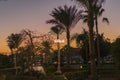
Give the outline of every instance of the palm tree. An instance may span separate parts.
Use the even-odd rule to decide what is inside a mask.
[[[13,48],[15,51],[15,53],[17,51],[19,47],[23,40],[22,35],[23,34],[14,34],[12,33],[11,35],[7,37],[7,41],[8,45],[12,52],[13,52]],[[16,57],[16,53],[14,55],[14,66],[16,70],[16,76],[17,74],[17,66]]]
[[[14,44],[12,41],[7,41],[8,46],[11,52],[11,54],[13,54]]]
[[[83,31],[81,34],[76,34],[71,37],[72,42],[74,40],[75,40],[77,45],[77,47],[83,48],[85,51],[86,58],[85,58],[87,62],[88,58],[88,45],[89,47],[88,42],[88,33],[84,28]]]
[[[51,44],[51,43],[47,41],[43,41],[41,44],[41,52],[44,53],[46,54],[44,54],[45,58],[43,61],[43,63],[48,63],[49,62],[48,58],[49,60],[51,49],[52,51]]]
[[[98,61],[98,67],[100,64],[100,44],[99,37],[98,24],[98,17],[101,17],[104,11],[105,11],[102,7],[102,3],[100,4],[98,5],[100,6],[96,5],[94,7],[94,17],[96,29],[97,41],[97,47]],[[103,17],[103,22],[105,22],[109,23],[109,20],[105,17]]]
[[[99,36],[100,50],[101,51],[101,54],[100,54],[101,58],[102,58],[110,53],[109,51],[110,51],[110,40],[107,38],[105,38],[103,33],[98,35]],[[96,47],[95,48],[97,48],[97,36],[95,40],[95,45]],[[97,49],[96,49],[97,50]],[[97,51],[96,52],[97,52]]]
[[[78,33],[74,34],[71,38],[71,41],[76,40],[77,47],[80,47],[82,45],[80,44],[82,40],[82,44],[86,46],[88,45],[88,33],[84,28],[83,31],[81,34],[76,34]]]
[[[57,39],[59,39],[59,35],[63,33],[64,29],[64,28],[59,25],[56,25],[56,26],[49,28],[51,29],[51,33],[55,34],[57,37]]]
[[[104,0],[102,1],[98,4],[94,4],[93,8],[94,10],[94,20],[95,24],[96,28],[95,26],[96,30],[97,42],[97,47],[98,61],[98,65],[100,65],[100,44],[99,41],[100,43],[99,38],[98,34],[99,36],[98,25],[98,17],[101,17],[103,13],[103,12],[106,10],[102,8],[102,4],[106,1]],[[83,22],[86,23],[87,23],[88,19],[88,15],[84,15],[83,18]],[[104,17],[103,17],[102,21],[105,22],[109,24],[109,22],[108,18]],[[88,11],[84,11],[87,13],[88,13]]]
[[[91,63],[90,67],[91,65],[91,80],[96,80],[97,78],[97,72],[95,60],[95,56],[93,55],[95,55],[94,44],[93,35],[94,21],[94,5],[98,5],[102,3],[102,2],[106,0],[75,0],[73,1],[77,1],[80,5],[84,7],[85,11],[87,11],[87,20],[88,18],[87,23],[89,32],[88,37],[89,35],[89,54]]]
[[[11,35],[7,37],[7,41],[9,46],[13,47],[14,49],[17,48],[18,50],[18,48],[22,42],[23,41],[22,34],[17,34],[19,33],[14,34],[12,33]]]
[[[57,26],[51,27],[51,31],[57,35],[57,40],[59,40],[59,35],[62,34],[62,33],[64,29],[64,28],[58,25],[59,26],[55,25]],[[60,43],[57,43],[58,53],[58,62],[57,73],[61,74],[62,72],[61,73],[60,61],[61,63],[60,56]]]
[[[81,15],[82,11],[78,11],[75,6],[71,7],[73,6],[68,7],[66,4],[63,8],[61,7],[55,8],[50,15],[54,18],[52,19],[47,21],[47,23],[51,23],[57,25],[62,25],[60,26],[64,27],[64,29],[66,33],[67,44],[68,48],[67,53],[67,62],[69,65],[69,59],[70,59],[69,55],[70,51],[70,31],[74,26],[75,28],[75,26],[79,20],[80,20],[82,16]]]

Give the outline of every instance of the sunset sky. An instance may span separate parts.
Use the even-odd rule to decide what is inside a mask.
[[[17,33],[21,31],[22,29],[29,28],[31,30],[37,31],[42,33],[46,33],[49,32],[49,28],[52,26],[50,24],[46,24],[45,21],[51,19],[50,15],[49,15],[53,9],[54,8],[59,7],[57,6],[62,6],[66,4],[69,5],[77,5],[73,2],[70,1],[72,0],[11,0],[3,1],[5,0],[0,0],[0,52],[7,52],[9,51],[9,47],[8,49],[6,41],[7,36],[8,36],[12,33]],[[102,15],[109,18],[110,24],[108,25],[104,23],[99,23],[99,25],[100,33],[104,33],[106,37],[111,39],[112,40],[119,36],[120,34],[120,0],[106,0],[106,4],[104,6],[105,10],[106,10],[104,14]],[[83,27],[86,25],[84,24],[78,23],[74,29],[73,28],[72,33],[77,33],[75,32],[81,33],[81,27]]]

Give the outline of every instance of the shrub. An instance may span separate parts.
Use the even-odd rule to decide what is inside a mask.
[[[6,80],[6,75],[5,74],[1,74],[0,76],[0,80]]]
[[[79,71],[75,71],[77,72],[65,72],[64,74],[67,78],[69,80],[85,80],[88,76],[87,72]]]
[[[44,68],[46,73],[54,73],[57,69],[58,68],[53,65],[45,65],[43,66]]]
[[[12,75],[11,76],[7,76],[6,80],[37,80],[37,78],[32,76],[16,76],[16,77]]]

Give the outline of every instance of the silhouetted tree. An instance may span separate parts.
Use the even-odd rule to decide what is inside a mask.
[[[36,52],[37,54],[36,50],[37,52],[36,48],[37,50],[39,46],[37,46],[41,44],[40,43],[36,45],[35,46],[35,41],[33,40],[38,39],[39,39],[40,36],[38,36],[37,37],[36,32],[33,31],[28,29],[24,29],[21,31],[21,35],[22,33],[24,37],[24,41],[26,45],[24,50],[26,53],[24,54],[28,55],[28,62],[29,68],[28,66],[29,71],[32,71],[33,67],[36,63],[35,61],[36,59],[36,54],[37,56]],[[30,54],[25,54],[28,53]]]
[[[16,70],[16,76],[17,74],[17,64],[16,59],[17,61],[16,57],[17,51],[19,47],[23,40],[22,35],[23,34],[18,33],[14,34],[12,33],[11,35],[7,37],[7,41],[9,48],[13,51],[15,51],[14,56],[14,66]]]
[[[60,34],[62,34],[64,30],[64,28],[58,25],[55,26],[50,28],[51,32],[52,33],[56,35],[57,36],[56,39],[59,39]]]
[[[5,53],[0,53],[0,69],[4,68],[8,68],[6,67],[10,66],[10,61],[8,60],[10,60],[8,56],[6,55],[2,55]]]
[[[47,21],[47,23],[51,23],[57,25],[62,25],[60,26],[64,27],[65,33],[66,31],[66,35],[67,41],[68,49],[67,52],[68,50],[67,55],[67,62],[69,65],[69,59],[70,45],[70,31],[74,26],[75,28],[75,26],[79,20],[80,20],[82,16],[81,15],[82,11],[78,11],[75,6],[71,7],[73,6],[68,7],[66,4],[63,8],[61,7],[56,8],[52,11],[50,15],[54,18],[52,19]]]
[[[43,61],[44,64],[45,62],[45,64],[51,61],[49,60],[50,58],[51,53],[50,55],[52,48],[52,44],[51,43],[47,41],[43,41],[41,44],[41,53],[44,54],[45,58]]]
[[[106,56],[110,54],[111,43],[109,39],[104,37],[104,36],[103,32],[102,34],[98,34],[99,38],[99,42],[100,46],[101,57],[100,58],[102,59]],[[97,47],[97,36],[95,39],[95,48],[98,48]],[[97,53],[97,49],[95,49],[96,51],[96,53]],[[97,58],[98,54],[96,54],[96,56]]]
[[[91,80],[96,80],[97,78],[97,72],[95,60],[95,55],[94,57],[95,54],[94,45],[94,41],[93,38],[94,40],[93,35],[94,30],[93,32],[94,24],[94,6],[97,5],[101,4],[104,0],[74,0],[72,1],[77,1],[80,5],[84,7],[85,11],[87,11],[86,16],[87,14],[87,23],[89,32],[88,37],[89,35],[89,53],[91,64],[90,63],[91,67]]]
[[[120,55],[120,37],[119,37],[112,43],[111,52],[113,54],[114,60],[116,64],[118,69],[120,70],[120,57],[119,59]]]
[[[100,52],[101,54],[100,49],[100,42],[99,37],[98,24],[98,17],[101,17],[103,13],[105,10],[106,9],[103,9],[102,5],[104,2],[105,1],[103,0],[103,3],[102,1],[99,5],[97,4],[94,5],[94,17],[96,29],[97,41],[97,53],[98,57],[97,62],[98,60],[98,67],[100,64]],[[105,17],[103,17],[103,22],[105,22],[109,23],[109,20]]]
[[[83,53],[83,55],[85,55],[85,58],[84,59],[86,60],[86,63],[88,61],[88,53],[89,53],[88,48],[89,45],[88,45],[88,32],[85,29],[83,29],[83,32],[81,34],[76,34],[71,37],[71,40],[75,40],[76,41],[77,47],[81,48],[82,51],[84,51],[84,52],[80,52]],[[84,53],[85,52],[85,53]]]

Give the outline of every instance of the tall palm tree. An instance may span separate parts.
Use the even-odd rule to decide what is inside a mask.
[[[57,40],[59,40],[59,35],[62,34],[62,33],[64,29],[64,28],[59,25],[55,25],[57,26],[51,27],[51,31],[57,35]],[[63,73],[61,72],[61,68],[60,64],[61,60],[60,57],[61,59],[60,52],[60,43],[57,43],[58,53],[58,62],[57,73],[61,73],[59,74]]]
[[[77,1],[80,5],[84,7],[85,11],[87,11],[87,20],[88,18],[87,23],[89,32],[88,37],[89,35],[89,53],[91,64],[91,80],[96,80],[97,78],[97,72],[95,60],[95,55],[94,57],[95,53],[94,46],[93,34],[94,20],[94,5],[98,5],[105,1],[106,0],[75,0],[73,1]]]
[[[64,27],[65,33],[66,31],[67,44],[68,48],[67,53],[67,62],[69,65],[69,59],[70,59],[69,55],[70,51],[70,31],[74,26],[75,28],[75,26],[79,20],[80,20],[82,16],[81,15],[82,11],[78,11],[75,6],[71,7],[73,6],[68,7],[67,5],[64,5],[63,9],[62,7],[55,8],[50,15],[54,18],[52,19],[47,21],[47,23],[53,23],[51,24],[62,25],[60,26]]]
[[[13,48],[15,51],[16,52],[17,52],[18,49],[23,40],[22,35],[23,34],[14,34],[12,33],[11,35],[7,37],[7,41],[8,45],[12,52],[13,52]],[[16,76],[17,74],[17,65],[16,58],[16,54],[15,52],[14,57],[14,66],[16,70]]]
[[[98,65],[100,65],[100,44],[99,41],[100,43],[99,38],[98,34],[99,36],[98,25],[98,17],[101,17],[103,13],[105,10],[104,8],[103,10],[102,4],[106,1],[104,0],[102,1],[98,4],[94,4],[93,8],[94,12],[94,21],[96,30],[97,42],[97,47],[98,61]],[[83,18],[83,22],[86,23],[87,23],[88,19],[88,15],[84,15]],[[109,21],[108,18],[104,17],[103,16],[102,21],[108,23],[109,25]],[[88,11],[85,11],[85,13],[88,13]]]
[[[94,5],[94,19],[96,28],[97,42],[97,48],[98,60],[97,59],[98,63],[98,67],[100,64],[100,44],[99,37],[98,24],[98,17],[101,17],[104,11],[105,11],[102,7],[102,3],[98,5]],[[104,16],[102,21],[105,22],[109,23],[109,20],[105,17]]]

